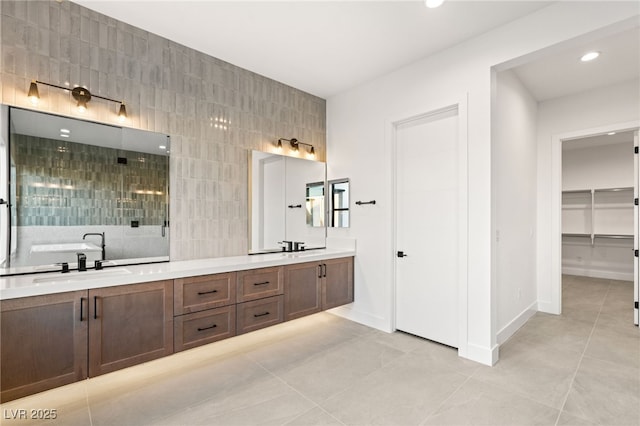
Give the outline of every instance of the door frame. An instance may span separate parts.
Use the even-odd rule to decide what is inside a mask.
[[[551,301],[538,301],[538,311],[559,315],[562,313],[562,142],[612,132],[634,131],[640,129],[640,121],[628,121],[630,122],[615,123],[592,128],[578,130],[552,135],[551,154],[551,190],[550,194],[551,218],[550,234],[551,248],[551,263],[550,267],[551,277]],[[637,191],[638,182],[634,182]]]
[[[423,108],[418,111],[410,111],[385,122],[387,144],[390,154],[390,167],[391,173],[390,198],[392,202],[391,215],[391,232],[392,250],[390,257],[392,276],[392,281],[390,298],[391,302],[391,330],[396,332],[396,295],[397,281],[396,258],[395,254],[397,250],[397,198],[396,194],[397,176],[397,130],[400,125],[449,111],[457,110],[458,122],[458,178],[459,185],[458,198],[459,213],[458,234],[459,260],[458,287],[458,356],[468,357],[468,258],[468,93],[450,99],[451,101]]]

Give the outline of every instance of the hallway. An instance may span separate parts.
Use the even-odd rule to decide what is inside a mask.
[[[632,283],[570,276],[563,277],[563,316],[538,313],[500,348],[500,363],[490,368],[457,357],[455,350],[402,333],[386,334],[326,313],[318,314],[144,364],[7,403],[2,405],[3,425],[27,425],[29,420],[7,419],[19,409],[55,409],[58,418],[41,424],[88,425],[252,425],[256,424],[323,425],[411,425],[415,424],[438,425],[640,425],[640,331],[632,324]]]

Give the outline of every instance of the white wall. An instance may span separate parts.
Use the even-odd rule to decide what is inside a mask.
[[[330,236],[354,237],[359,241],[355,270],[355,303],[342,313],[352,319],[388,331],[393,330],[394,258],[392,171],[391,147],[388,135],[390,123],[401,118],[426,112],[455,103],[459,99],[468,96],[468,175],[469,181],[468,256],[468,315],[466,352],[461,355],[490,365],[497,360],[496,326],[491,316],[496,308],[491,272],[491,67],[560,42],[637,15],[637,7],[632,3],[582,2],[564,2],[550,6],[528,16],[370,82],[329,98],[327,102],[328,179],[350,177],[353,200],[377,200],[376,206],[353,206],[351,228],[330,230]]]
[[[634,174],[633,134],[629,133],[629,141],[621,143],[583,148],[563,150],[562,157],[562,191],[598,188],[632,187]]]
[[[640,86],[637,80],[574,95],[539,103],[538,116],[538,187],[537,210],[537,270],[538,306],[541,311],[557,313],[558,295],[554,290],[555,283],[559,282],[559,276],[553,276],[554,264],[559,268],[561,253],[553,248],[555,244],[553,233],[553,216],[560,213],[552,208],[554,197],[560,197],[554,191],[554,181],[553,172],[554,164],[561,164],[561,158],[552,157],[554,136],[583,131],[623,123],[640,120],[640,106],[638,102]]]
[[[534,260],[536,253],[535,237],[536,213],[536,150],[537,102],[512,71],[498,72],[496,78],[496,90],[493,123],[492,167],[494,212],[493,217],[496,238],[494,248],[494,275],[497,300],[497,319],[498,343],[504,342],[537,311],[537,295]]]

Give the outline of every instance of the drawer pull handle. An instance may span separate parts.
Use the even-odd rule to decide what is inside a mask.
[[[269,281],[265,281],[265,282],[256,283],[252,284],[255,286],[266,285],[270,283]]]
[[[216,324],[212,324],[214,325],[207,327],[197,328],[197,331],[202,331],[215,328],[218,326]]]
[[[254,314],[255,319],[256,318],[264,316],[269,315],[269,312],[268,311],[260,314]]]
[[[203,292],[199,292],[196,294],[201,295],[216,293],[219,291],[217,290],[214,289],[214,290]]]

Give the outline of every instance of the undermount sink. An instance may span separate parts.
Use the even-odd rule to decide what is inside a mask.
[[[64,274],[59,273],[54,276],[50,276],[46,277],[33,279],[33,283],[67,283],[75,281],[104,278],[115,276],[119,276],[131,274],[131,271],[125,268],[112,268],[98,271],[76,272],[72,272]]]

